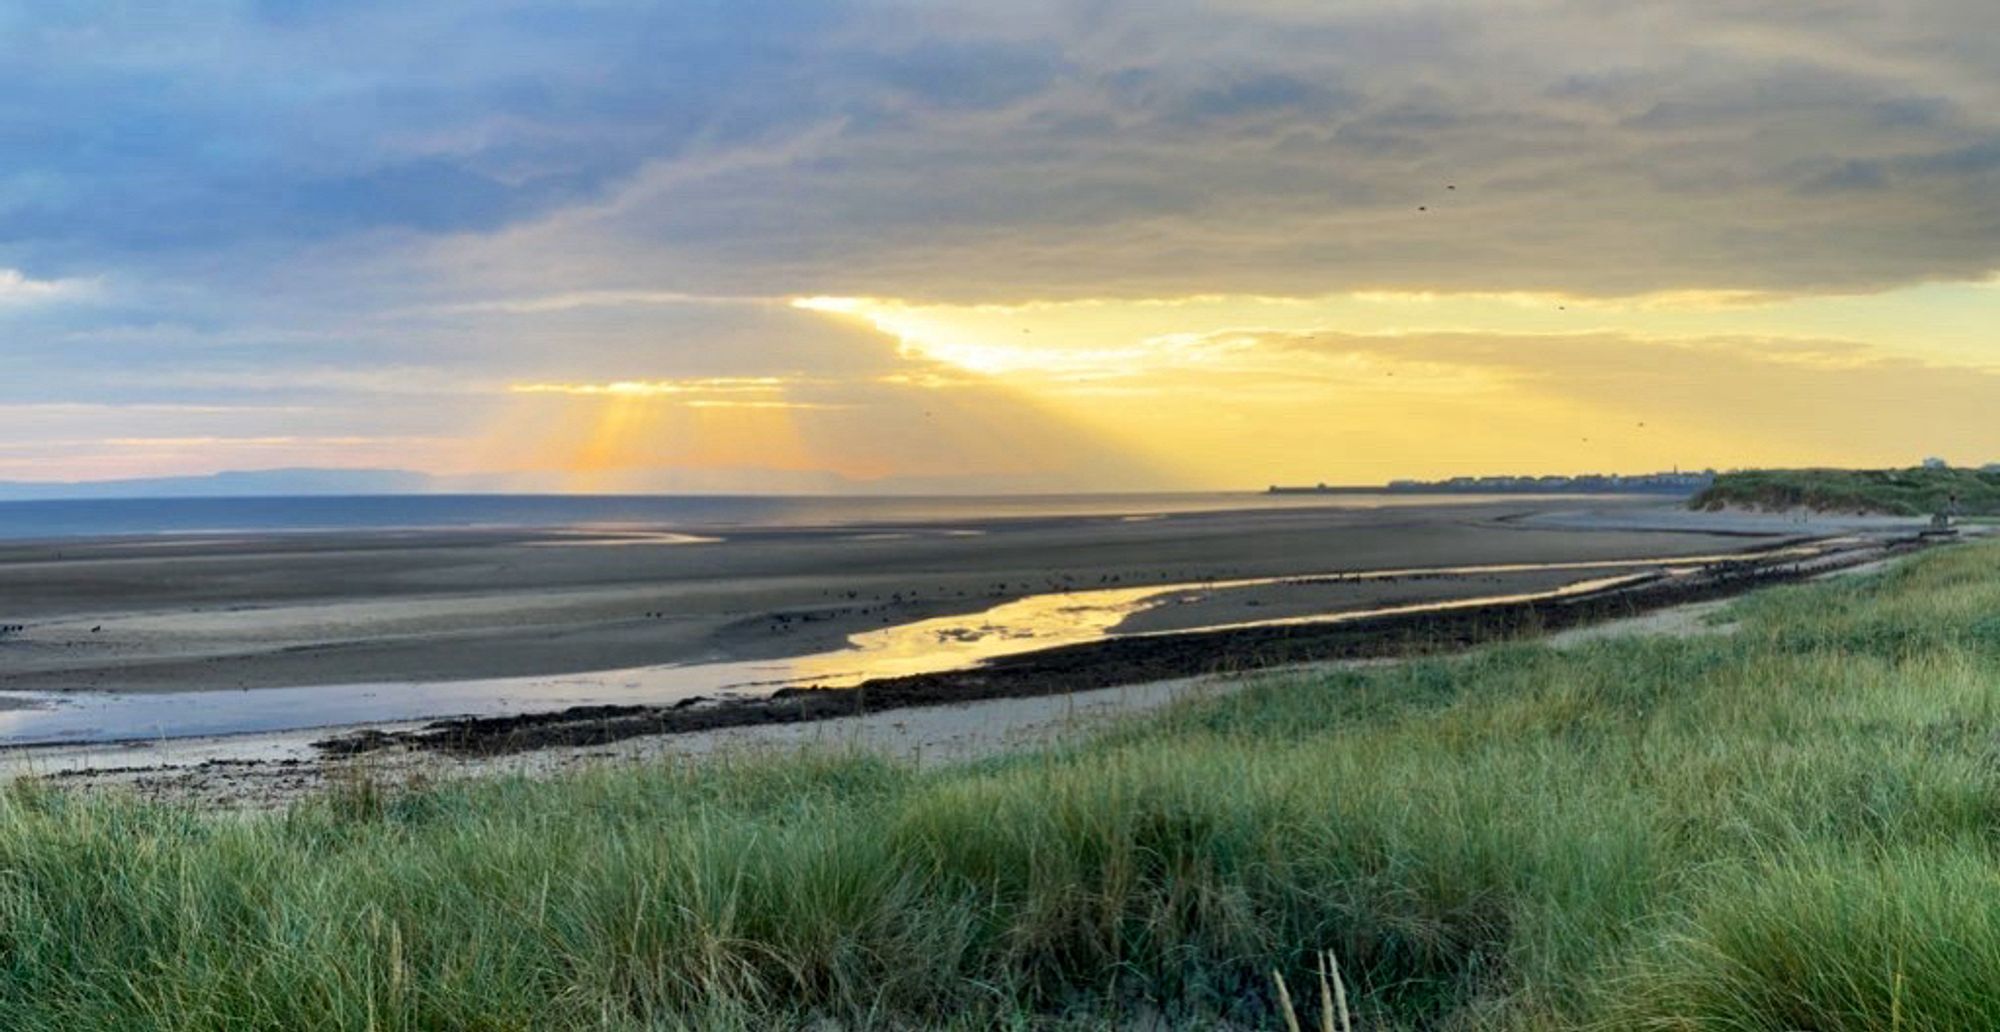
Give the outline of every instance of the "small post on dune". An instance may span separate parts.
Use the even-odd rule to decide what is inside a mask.
[[[1960,513],[1960,503],[1957,495],[1954,491],[1948,495],[1946,500],[1932,516],[1929,527],[1923,532],[1927,535],[1948,536],[1957,534],[1954,524]]]

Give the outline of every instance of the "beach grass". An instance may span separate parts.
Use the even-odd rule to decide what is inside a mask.
[[[1902,469],[1862,470],[1832,469],[1779,469],[1734,471],[1718,475],[1712,484],[1689,500],[1695,509],[1746,508],[1776,511],[1799,509],[1845,513],[1923,516],[1949,510],[1968,515],[2000,516],[2000,468],[1919,467]]]
[[[1304,1029],[1335,1021],[1322,980],[1331,969],[1354,1028],[1927,1029],[2000,1027],[2000,572],[2000,546],[1967,543],[1878,572],[1762,591],[1731,606],[1731,634],[1597,640],[1561,650],[1529,641],[1369,670],[1274,676],[1128,724],[1088,744],[923,771],[868,755],[816,752],[597,768],[546,782],[515,778],[388,789],[361,776],[276,815],[228,815],[19,781],[0,795],[0,1029],[1287,1028],[1281,984]]]

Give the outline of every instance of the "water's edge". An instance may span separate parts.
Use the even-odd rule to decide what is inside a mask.
[[[1812,546],[1798,546],[1754,552],[1704,556],[1535,564],[1500,564],[1362,571],[1046,593],[1012,600],[972,614],[927,619],[855,634],[844,648],[784,659],[653,666],[578,674],[433,682],[394,682],[160,693],[0,692],[23,707],[0,712],[0,747],[13,748],[226,736],[461,717],[493,717],[594,705],[671,705],[701,699],[753,698],[796,687],[841,688],[881,678],[962,670],[997,658],[1103,640],[1136,612],[1192,594],[1259,586],[1557,571],[1576,571],[1579,580],[1545,591],[1497,593],[1433,602],[1378,606],[1124,635],[1134,637],[1364,620],[1564,597],[1611,588],[1654,572],[1674,573],[1717,562],[1764,561],[1817,554]]]

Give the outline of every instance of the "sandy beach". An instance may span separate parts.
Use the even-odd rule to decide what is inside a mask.
[[[695,536],[559,531],[391,531],[238,536],[170,536],[0,545],[0,623],[23,625],[0,640],[0,691],[158,692],[456,680],[794,656],[840,648],[853,634],[943,616],[979,612],[1011,599],[1052,592],[1480,564],[1528,565],[1712,554],[1759,544],[1680,517],[1649,523],[1659,502],[1598,503],[1547,526],[1535,521],[1576,507],[1533,503],[1195,513],[1154,518],[1094,517],[994,520],[976,524],[741,529]],[[1581,577],[1571,570],[1527,570],[1448,577],[1415,576],[1225,591],[1150,609],[1119,630],[1172,630],[1252,617],[1543,589]],[[1799,528],[1774,520],[1762,532],[1794,536]]]
[[[357,771],[390,779],[564,770],[581,763],[805,742],[843,743],[949,759],[1057,737],[1197,691],[1226,690],[1234,679],[1181,675],[1223,628],[1252,628],[1239,644],[1283,640],[1287,621],[1540,597],[1783,548],[1805,538],[1907,534],[1906,523],[1815,521],[1749,514],[1692,515],[1660,501],[1590,499],[1494,503],[995,519],[973,523],[681,530],[454,530],[158,536],[0,544],[0,623],[22,627],[0,639],[0,687],[11,705],[47,707],[50,694],[85,704],[56,707],[86,722],[94,705],[284,713],[264,731],[6,751],[5,769],[227,805],[267,805]],[[696,678],[769,662],[808,672],[825,655],[887,687],[899,679],[920,689],[894,712],[683,731],[606,730],[631,716],[582,729],[597,745],[571,744],[577,727],[528,728],[528,746],[483,756],[417,746],[422,716],[461,713],[440,690],[506,695],[489,713],[553,714],[561,706],[516,689],[537,675],[564,675],[610,702],[633,669]],[[1025,683],[941,705],[961,688],[927,647],[1019,658],[994,672]],[[347,758],[314,745],[362,728],[413,736],[410,747],[370,747]],[[1390,656],[1363,629],[1301,651],[1302,656]],[[1051,666],[1037,658],[1073,641],[1098,641],[1111,658]],[[367,718],[285,721],[347,696],[360,701]]]
[[[1081,742],[1119,723],[1186,699],[1227,694],[1252,684],[1403,661],[1392,654],[1294,663],[1271,668],[1115,683],[1106,687],[942,701],[819,719],[748,723],[666,733],[644,733],[567,745],[558,738],[530,748],[464,751],[411,744],[348,753],[321,748],[326,729],[0,750],[0,773],[50,777],[63,785],[133,792],[145,797],[207,808],[260,810],[282,806],[339,784],[418,785],[465,778],[510,777],[546,778],[608,765],[720,761],[804,750],[863,751],[921,765],[962,762],[1012,751]],[[1541,636],[1553,648],[1566,649],[1625,635],[1693,636],[1730,633],[1734,626],[1724,619],[1730,594],[1585,622]],[[1844,576],[1879,569],[1891,559],[1852,562],[1844,555],[1877,553],[1883,545],[1860,541],[1795,570],[1806,577]],[[417,723],[335,731],[337,735],[424,737],[435,725]]]

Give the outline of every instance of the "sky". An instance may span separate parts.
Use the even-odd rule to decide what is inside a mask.
[[[1027,491],[1215,489],[1455,475],[2000,460],[2000,7],[1989,0],[1343,0],[832,1],[0,2],[0,480],[68,481],[290,467],[416,469],[465,488],[582,491]]]

